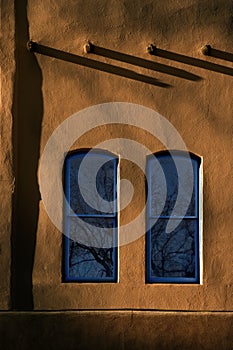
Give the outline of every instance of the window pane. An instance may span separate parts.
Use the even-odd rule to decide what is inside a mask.
[[[162,282],[171,283],[180,282],[199,283],[199,217],[198,209],[199,191],[199,161],[198,157],[188,155],[181,151],[173,151],[172,155],[168,152],[159,153],[149,158],[147,166],[148,186],[148,202],[147,206],[148,222],[147,245],[147,282]],[[157,220],[154,225],[153,220]]]
[[[198,245],[196,240],[197,226],[198,223],[196,219],[183,219],[174,231],[166,234],[166,228],[168,220],[163,219],[159,219],[151,230],[150,235],[149,247],[150,251],[149,255],[150,257],[150,263],[151,269],[149,273],[151,279],[160,277],[191,278],[196,278],[195,273],[196,259],[195,259],[197,252],[196,250]]]
[[[116,281],[117,277],[116,275],[117,263],[117,250],[116,246],[117,244],[116,227],[115,219],[97,218],[70,218],[68,224],[70,237],[71,239],[66,239],[66,244],[68,244],[66,263],[67,264],[66,268],[67,274],[66,279],[70,280],[83,281],[87,280],[92,281]],[[87,224],[91,225],[88,228]]]
[[[153,158],[150,159],[149,174],[149,194],[151,202],[150,203],[150,216],[169,216],[173,215],[173,211],[175,204],[178,205],[177,209],[177,215],[182,214],[187,208],[186,216],[197,216],[197,200],[195,191],[194,191],[197,174],[197,163],[193,159],[191,171],[193,172],[190,175],[190,167],[188,167],[189,159],[179,156],[176,157],[176,165],[170,155],[156,157],[157,161]],[[182,175],[181,181],[179,181],[176,166],[178,166]],[[192,187],[192,194],[191,201],[186,189]],[[179,189],[180,197],[179,203],[176,203],[178,192]]]
[[[85,151],[80,153],[75,153],[68,156],[65,163],[65,186],[66,198],[73,211],[66,205],[64,226],[65,224],[64,251],[64,281],[69,282],[75,281],[82,282],[117,282],[117,262],[118,256],[117,243],[117,207],[116,203],[117,191],[117,158],[105,152],[93,151],[90,153]]]
[[[91,246],[104,248],[116,245],[114,242],[114,236],[115,228],[117,224],[116,219],[112,218],[98,217],[99,218],[75,217],[70,217],[67,221],[67,227],[66,231],[68,232],[68,237],[83,244]]]
[[[113,259],[114,257],[113,252],[113,248],[103,249],[102,248],[86,247],[79,244],[70,240],[70,260],[69,275],[70,279],[77,280],[111,280],[115,280],[113,266],[114,268],[114,263]]]
[[[116,197],[116,189],[114,184],[116,175],[116,159],[109,160],[109,157],[98,154],[88,156],[89,160],[87,166],[82,166],[80,171],[81,162],[85,155],[80,155],[77,157],[70,159],[70,175],[68,181],[69,181],[70,203],[72,210],[77,214],[95,214],[112,214],[116,209],[113,204]],[[84,186],[83,189],[85,195],[84,199],[81,193],[78,181],[78,175],[80,174]],[[95,178],[94,173],[101,161],[105,162],[100,168]],[[97,192],[93,192],[93,186],[96,186]]]

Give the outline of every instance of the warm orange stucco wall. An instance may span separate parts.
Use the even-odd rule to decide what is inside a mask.
[[[54,348],[59,349],[89,349],[98,346],[103,349],[218,349],[232,349],[232,200],[233,196],[232,175],[232,143],[233,139],[232,116],[232,64],[233,8],[230,0],[184,0],[181,5],[178,1],[122,0],[56,0],[25,0],[15,1],[1,0],[1,37],[0,58],[1,62],[0,183],[0,349]],[[119,282],[115,284],[97,284],[61,283],[62,235],[50,220],[40,196],[38,181],[38,168],[45,145],[54,130],[71,115],[91,106],[110,102],[129,102],[153,109],[174,125],[190,151],[202,157],[203,173],[203,280],[201,285],[145,285],[145,235],[129,244],[120,247]],[[70,149],[92,147],[103,140],[121,137],[135,140],[153,152],[166,148],[160,141],[144,131],[131,126],[101,126],[82,136]],[[132,203],[120,213],[120,223],[125,224],[141,211],[145,201],[145,179],[142,171],[131,162],[123,160],[119,148],[121,178],[129,178],[136,187]],[[29,39],[64,52],[59,54],[60,59],[29,52],[25,46]],[[83,54],[83,45],[88,39],[99,48],[99,54]],[[208,42],[215,50],[215,56],[221,54],[222,58],[203,56],[199,49]],[[160,49],[156,53],[162,57],[147,54],[146,47],[152,42]],[[144,234],[145,223],[143,219],[137,229]],[[125,193],[121,187],[121,200]]]
[[[175,1],[90,1],[45,1],[29,0],[16,5],[16,78],[14,101],[12,95],[14,79],[3,80],[2,87],[6,96],[5,108],[13,110],[16,139],[14,158],[16,162],[16,213],[18,217],[14,232],[19,236],[17,259],[24,261],[18,269],[22,272],[27,270],[28,275],[33,271],[32,283],[34,308],[38,310],[91,309],[119,309],[123,308],[171,310],[232,310],[232,170],[232,80],[233,70],[231,61],[203,55],[199,50],[207,42],[218,50],[230,53],[233,33],[231,1],[184,1],[181,5]],[[71,115],[87,107],[105,102],[129,102],[151,108],[171,122],[181,135],[188,149],[203,158],[203,218],[203,285],[145,285],[145,236],[130,244],[120,247],[120,261],[119,284],[66,284],[61,282],[62,244],[62,235],[51,222],[39,197],[36,178],[40,157],[49,138],[54,130]],[[134,139],[154,152],[165,148],[161,143],[141,130],[131,127],[111,126],[100,128],[82,137],[72,148],[93,146],[100,141],[118,136]],[[28,52],[25,43],[30,39],[46,46],[84,57],[86,62],[77,57],[75,61],[88,63],[93,59],[92,68],[66,61],[63,55],[63,60]],[[121,174],[132,178],[138,185],[139,191],[130,209],[130,216],[139,211],[144,202],[144,178],[135,171],[135,166],[121,161]],[[9,37],[14,36],[13,7],[3,0],[2,7],[10,19],[3,40],[5,51],[11,55],[5,72],[11,76],[14,72],[13,43]],[[2,241],[9,248],[10,217],[12,173],[6,175],[7,193],[4,198],[8,215],[3,215]],[[83,45],[89,39],[94,45],[107,49],[105,58],[100,55],[83,53]],[[6,282],[2,283],[2,308],[7,308],[10,291],[8,276]],[[148,55],[146,48],[152,42],[161,50],[159,54],[170,58]],[[10,131],[4,137],[3,154],[11,154]],[[4,269],[9,272],[10,264],[10,253],[1,253]],[[21,295],[26,295],[19,285],[30,287],[30,283],[23,282],[24,276],[20,276],[15,280]],[[124,53],[132,56],[129,63],[116,60],[118,53]],[[157,79],[171,87],[153,85],[151,78]],[[2,126],[10,126],[11,114],[7,121],[3,110]],[[24,256],[24,248],[35,250],[35,261],[28,253]],[[188,80],[189,72],[198,76],[199,80]],[[129,215],[126,210],[121,216],[122,224]],[[175,57],[182,62],[173,61],[171,52],[182,55]],[[150,62],[164,64],[151,69]],[[147,60],[141,67],[137,58]],[[145,223],[141,222],[140,230],[145,232]],[[18,105],[14,113],[13,104]],[[174,71],[174,67],[183,71]]]
[[[12,2],[2,1],[0,23],[1,36],[0,65],[0,77],[1,81],[0,90],[0,111],[1,115],[0,140],[0,217],[0,274],[2,277],[0,280],[0,309],[8,309],[10,305],[10,284],[11,246],[11,238],[12,208],[12,194],[14,191],[14,176],[12,166],[12,131],[13,119],[12,115],[13,101],[13,95],[15,76],[15,59],[14,54],[15,44],[14,35],[15,31],[14,14],[14,7]]]
[[[112,312],[106,311],[97,312],[83,311],[71,311],[69,312],[36,312],[18,313],[10,312],[0,317],[2,334],[1,343],[4,349],[17,349],[21,350],[30,349],[61,349],[73,350],[78,348],[88,350],[98,348],[105,350],[113,349],[116,350],[122,349],[133,350],[148,350],[160,349],[164,350],[183,349],[217,349],[232,350],[232,318],[230,314],[225,313],[203,312],[196,313],[188,312],[159,312],[125,311]]]
[[[30,37],[38,43],[96,61],[95,66],[97,70],[57,59],[36,54],[42,74],[43,114],[41,140],[41,152],[54,129],[69,116],[89,106],[101,103],[118,101],[139,104],[153,109],[169,120],[179,132],[190,151],[203,157],[204,187],[203,214],[204,218],[203,235],[203,285],[145,285],[145,236],[130,244],[120,247],[120,267],[119,284],[65,284],[61,282],[61,263],[62,241],[60,232],[53,226],[41,202],[37,237],[35,263],[33,273],[33,290],[36,309],[104,309],[119,308],[182,310],[232,310],[232,219],[230,213],[232,209],[232,189],[229,185],[232,181],[231,166],[232,162],[232,62],[202,55],[200,48],[206,43],[210,43],[214,48],[224,51],[230,51],[229,43],[232,39],[232,27],[230,16],[231,7],[230,2],[215,1],[210,4],[202,1],[186,1],[181,5],[175,2],[128,1],[68,2],[61,1],[41,3],[37,1],[28,1],[28,12]],[[165,148],[159,141],[147,136],[141,130],[130,128],[116,127],[103,127],[82,137],[73,147],[91,147],[100,141],[118,136],[132,138],[147,146],[154,152]],[[142,67],[93,54],[83,54],[83,45],[89,39],[96,46],[167,65],[166,74]],[[155,78],[172,86],[169,88],[153,85],[98,70],[99,62],[125,68],[143,75]],[[190,57],[190,65],[150,55],[145,51],[148,43],[155,43],[157,47],[168,52],[173,52]],[[171,67],[181,68],[185,77],[187,72],[197,75],[200,79],[195,82],[172,75]],[[138,199],[144,201],[143,178],[139,181],[140,194]],[[211,62],[219,66],[211,66],[210,70],[194,66],[198,64],[205,68],[205,62]],[[143,204],[138,200],[131,209],[131,214]],[[128,164],[126,172],[134,174],[134,167]],[[142,221],[140,230],[145,231],[145,225]],[[231,68],[225,75],[224,67]],[[221,68],[223,73],[213,71]],[[122,213],[121,220],[125,220]]]

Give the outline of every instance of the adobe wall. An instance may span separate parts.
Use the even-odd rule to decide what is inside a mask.
[[[116,312],[104,311],[84,312],[65,312],[9,313],[5,315],[0,314],[0,330],[1,338],[0,342],[1,348],[10,350],[17,348],[18,350],[31,349],[54,349],[58,350],[63,349],[71,350],[76,349],[117,349],[135,350],[160,349],[164,350],[171,349],[203,349],[208,350],[217,349],[232,350],[232,317],[226,313],[203,313],[156,312],[144,312],[126,311]]]
[[[232,345],[232,214],[233,187],[232,182],[232,139],[233,135],[232,122],[232,51],[230,44],[233,38],[232,5],[230,0],[198,1],[184,0],[182,6],[176,1],[127,0],[46,1],[26,0],[11,2],[2,0],[1,5],[1,114],[0,237],[0,276],[0,310],[37,310],[30,313],[0,313],[1,346],[28,348],[35,342],[39,346],[52,337],[54,348],[75,348],[78,334],[81,349],[100,341],[103,348],[152,348],[156,345],[162,348],[215,348],[230,349]],[[71,115],[91,106],[109,102],[129,102],[153,109],[169,121],[179,132],[189,150],[203,158],[203,283],[199,285],[145,285],[145,239],[143,235],[135,241],[120,248],[120,275],[118,284],[62,284],[61,268],[62,256],[62,235],[49,218],[40,196],[38,181],[38,168],[45,145],[54,130]],[[135,140],[154,153],[166,147],[145,131],[129,126],[100,126],[82,136],[71,148],[93,147],[96,143],[119,136]],[[121,224],[135,217],[144,205],[145,192],[143,175],[132,163],[121,160],[121,175],[131,179],[137,190],[133,203],[120,215]],[[63,51],[58,54],[60,59],[28,52],[26,44],[30,39],[48,47]],[[205,44],[210,44],[217,50],[223,51],[222,58],[203,56],[199,49]],[[83,46],[88,39],[99,48],[99,54],[83,53]],[[160,57],[147,54],[146,47],[153,42],[160,50]],[[148,310],[152,312],[122,312],[123,309]],[[139,231],[145,232],[145,222],[140,222]],[[72,313],[64,310],[93,310]],[[76,64],[69,62],[73,53]],[[180,311],[196,311],[192,313],[180,313]],[[48,310],[60,310],[51,314]],[[130,55],[123,57],[119,53]]]
[[[0,88],[0,112],[1,116],[0,141],[0,166],[1,170],[0,175],[0,273],[2,277],[0,281],[0,309],[8,309],[10,305],[10,281],[11,275],[10,271],[11,259],[11,237],[12,215],[12,196],[15,186],[15,182],[13,168],[12,140],[13,128],[13,117],[14,99],[13,99],[15,79],[15,58],[14,54],[15,46],[15,39],[14,6],[12,2],[2,1],[1,6],[1,16],[0,20],[1,38],[0,63],[1,61],[0,76],[1,81]]]
[[[232,40],[231,5],[229,1],[221,2],[185,1],[181,8],[177,2],[125,1],[97,1],[94,6],[92,1],[79,2],[49,1],[42,3],[34,0],[28,2],[28,18],[30,38],[43,45],[76,55],[76,64],[67,61],[69,56],[59,54],[61,59],[35,54],[43,83],[37,87],[42,93],[43,108],[41,120],[41,135],[40,150],[41,154],[53,131],[71,115],[89,106],[109,102],[128,102],[142,105],[156,111],[172,123],[179,132],[189,150],[202,157],[204,174],[203,279],[203,285],[145,285],[145,236],[130,244],[120,247],[120,275],[118,284],[65,284],[61,282],[62,241],[60,232],[54,227],[46,213],[42,201],[40,204],[33,276],[33,294],[36,309],[135,308],[178,310],[232,310],[232,272],[230,267],[232,254],[232,220],[230,215],[233,189],[225,184],[231,183],[232,145],[232,62],[203,55],[200,50],[204,44],[209,43],[218,50],[227,51]],[[81,137],[71,148],[92,147],[101,141],[119,136],[136,140],[153,152],[164,149],[164,145],[138,128],[118,126],[100,126]],[[133,165],[121,163],[121,168],[137,185],[138,196],[127,212],[121,214],[122,223],[130,214],[133,218],[145,202],[143,181]],[[146,48],[149,43],[153,43],[170,57],[172,52],[188,57],[179,56],[180,62],[147,54]],[[121,67],[171,86],[163,87],[128,78],[127,72],[122,75]],[[105,58],[102,54],[83,54],[83,46],[87,40],[104,49]],[[152,70],[147,68],[150,62],[161,63],[167,74],[157,72],[162,67]],[[132,56],[129,62],[118,61],[117,53],[124,53]],[[141,222],[140,231],[145,232],[145,223]],[[105,73],[100,62],[107,64]],[[92,60],[93,68],[85,67]],[[146,60],[141,67],[140,58]],[[173,71],[174,67],[183,71]]]

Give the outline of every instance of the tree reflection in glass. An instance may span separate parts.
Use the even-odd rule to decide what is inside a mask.
[[[117,282],[117,215],[116,200],[117,158],[105,152],[92,152],[90,153],[84,152],[72,154],[66,158],[65,167],[65,175],[66,201],[71,204],[66,209],[66,217],[65,224],[66,236],[64,239],[64,280],[69,281],[92,282]],[[90,168],[81,168],[82,161],[87,155],[89,164],[93,165],[94,170],[100,160],[104,164],[99,168],[95,181],[97,192],[92,191],[91,184],[93,178],[90,174]],[[80,190],[78,179],[80,175],[80,168],[84,187],[85,199]],[[104,198],[104,205],[102,200]]]
[[[147,208],[149,229],[147,233],[147,281],[151,283],[156,282],[198,283],[199,279],[199,240],[198,233],[199,229],[198,224],[198,188],[199,158],[195,156],[191,156],[191,162],[192,166],[190,166],[190,159],[186,153],[182,152],[173,153],[172,156],[167,152],[155,153],[156,162],[152,156],[149,157],[147,167],[148,191],[148,203]],[[174,220],[174,228],[171,232],[167,232],[166,228],[169,220]],[[177,165],[182,173],[182,182],[178,180]],[[187,186],[191,186],[191,198],[186,192]],[[164,180],[166,183],[166,192],[164,195]],[[180,197],[179,203],[177,203],[178,190]],[[173,210],[177,206],[175,214]]]

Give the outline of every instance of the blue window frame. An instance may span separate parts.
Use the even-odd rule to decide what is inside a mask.
[[[66,200],[64,210],[64,228],[65,232],[63,244],[64,249],[63,256],[63,282],[117,282],[118,268],[118,262],[117,201],[117,172],[118,158],[111,153],[99,150],[93,150],[90,152],[84,150],[71,153],[66,157],[64,164],[64,186]]]
[[[147,226],[146,243],[147,247],[146,278],[147,283],[200,283],[199,224],[199,184],[200,158],[190,153],[179,151],[163,151],[149,156],[147,160],[147,175],[148,187],[147,210]],[[178,174],[177,165],[179,170],[180,178]]]

